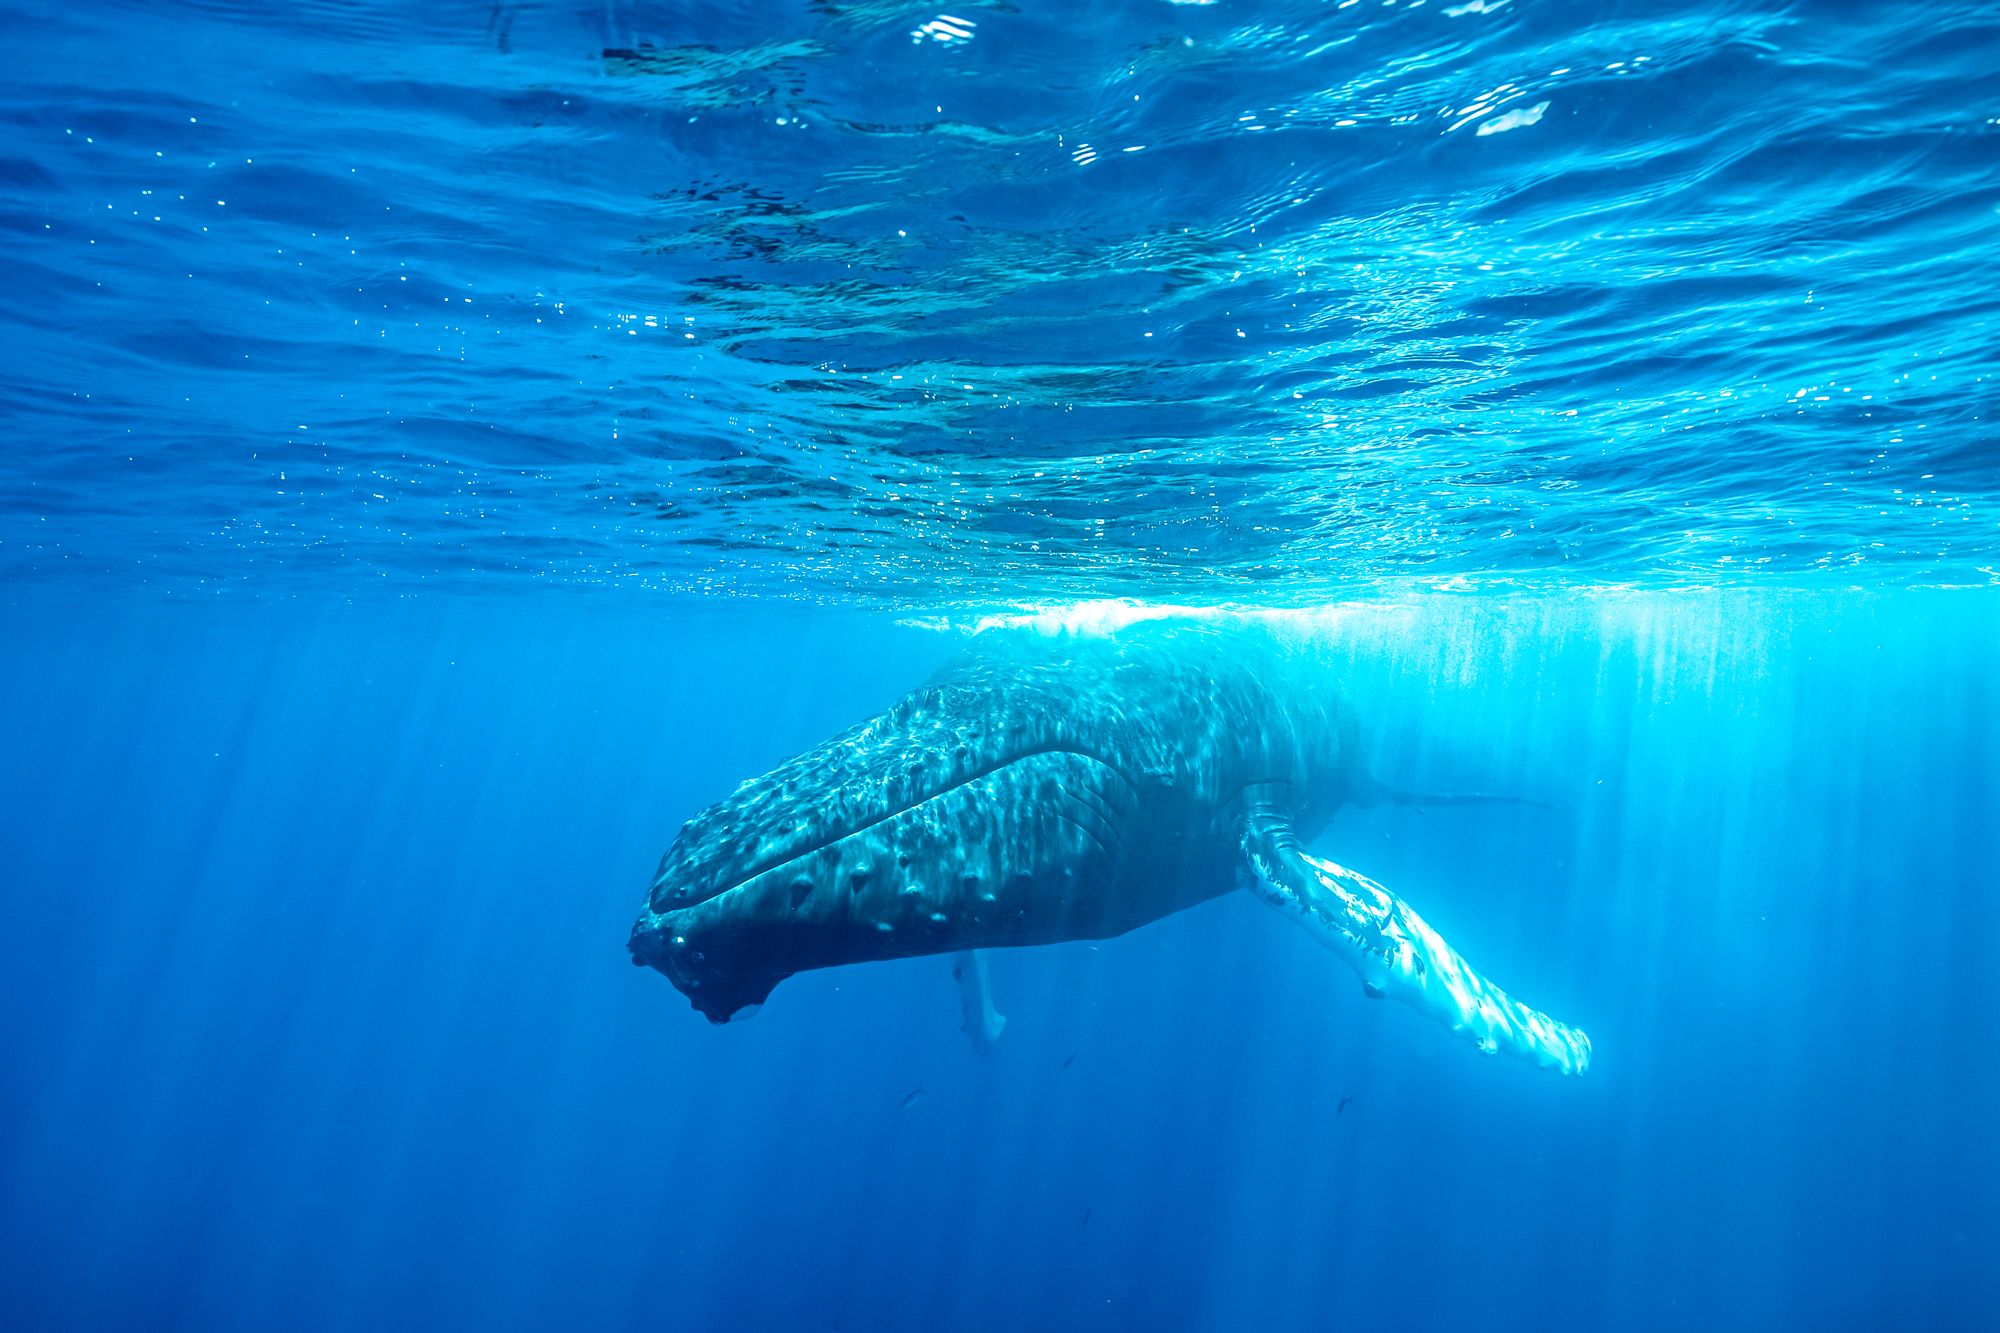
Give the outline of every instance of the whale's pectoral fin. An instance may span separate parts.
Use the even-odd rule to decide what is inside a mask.
[[[1588,1066],[1592,1050],[1587,1035],[1516,1001],[1474,970],[1406,904],[1382,886],[1352,870],[1302,852],[1288,817],[1260,810],[1245,820],[1243,842],[1253,892],[1355,967],[1369,996],[1399,998],[1473,1041],[1484,1053],[1509,1052],[1566,1074],[1581,1074]]]
[[[961,1030],[967,1035],[975,1050],[984,1053],[992,1048],[1004,1030],[1006,1018],[995,1010],[992,1002],[984,955],[968,949],[953,956],[953,976],[958,986],[961,1012]]]

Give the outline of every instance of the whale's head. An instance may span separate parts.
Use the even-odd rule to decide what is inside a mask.
[[[883,715],[793,758],[692,817],[662,859],[630,943],[634,960],[665,973],[702,1013],[718,1023],[763,1000],[773,985],[795,971],[841,963],[1047,938],[1063,922],[1079,933],[1104,933],[1094,889],[1116,880],[1138,793],[1120,754],[1092,753],[1067,736],[1058,716],[1011,699],[1007,710],[988,688],[964,683],[920,689]]]
[[[1262,684],[1229,676],[1210,658],[1097,651],[975,663],[909,695],[887,712],[780,765],[692,817],[662,859],[629,944],[635,962],[661,970],[711,1021],[722,1022],[761,1001],[792,972],[856,961],[1114,935],[1232,887],[1233,844],[1224,823],[1230,800],[1249,778],[1304,780],[1301,741]]]

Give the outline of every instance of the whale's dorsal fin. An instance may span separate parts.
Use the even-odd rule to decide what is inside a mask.
[[[1381,885],[1338,864],[1303,853],[1288,814],[1274,808],[1254,808],[1243,818],[1242,841],[1252,892],[1348,962],[1359,973],[1369,996],[1399,998],[1474,1042],[1485,1053],[1507,1052],[1566,1074],[1581,1074],[1588,1066],[1592,1050],[1587,1035],[1518,1002],[1475,971],[1406,904]]]

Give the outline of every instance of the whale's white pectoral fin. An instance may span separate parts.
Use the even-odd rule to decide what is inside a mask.
[[[1473,1041],[1485,1053],[1509,1052],[1565,1074],[1580,1074],[1588,1068],[1592,1049],[1587,1035],[1516,1001],[1469,966],[1426,922],[1390,891],[1359,873],[1302,852],[1287,819],[1265,814],[1248,821],[1243,841],[1254,892],[1356,968],[1369,995],[1401,999]]]
[[[953,956],[953,976],[958,986],[961,1011],[961,1028],[977,1051],[984,1053],[992,1048],[1003,1032],[1007,1020],[993,1007],[984,956],[977,951],[967,950]]]

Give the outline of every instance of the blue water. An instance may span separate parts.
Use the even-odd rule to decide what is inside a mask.
[[[1981,1328],[2000,1322],[2000,1059],[2000,441],[1995,440],[2000,24],[1980,5],[1183,4],[23,5],[0,1],[0,737],[0,1326],[28,1328],[1594,1329]],[[1141,605],[1275,612],[1336,662],[1374,772],[1411,788],[1519,793],[1542,804],[1344,811],[1316,846],[1395,889],[1508,989],[1591,1032],[1596,1060],[1580,1080],[1473,1054],[1236,893],[1115,940],[994,954],[1002,1043],[969,1051],[942,958],[801,973],[751,1023],[712,1028],[623,948],[658,857],[689,814],[898,697],[986,635],[1106,634]]]

